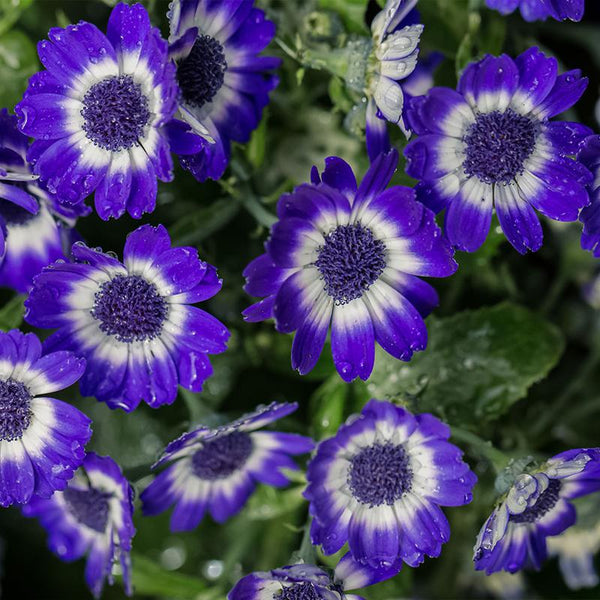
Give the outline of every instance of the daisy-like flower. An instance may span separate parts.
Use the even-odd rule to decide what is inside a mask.
[[[352,168],[340,158],[329,157],[321,177],[314,166],[311,184],[304,184],[280,198],[278,205],[279,222],[274,225],[264,254],[250,263],[243,272],[248,282],[245,289],[250,295],[267,297],[245,310],[244,315],[248,321],[258,321],[274,317],[278,331],[285,333],[296,331],[292,349],[292,366],[302,374],[310,372],[320,356],[330,325],[332,353],[337,370],[345,381],[368,378],[373,368],[375,342],[394,357],[408,361],[414,352],[426,348],[427,332],[423,319],[438,303],[436,291],[417,276],[445,277],[457,270],[450,246],[441,236],[432,212],[415,200],[414,189],[398,186],[385,190],[397,166],[398,154],[393,150],[374,160],[358,189]]]
[[[515,572],[528,567],[539,569],[547,557],[547,538],[562,533],[576,522],[576,510],[569,500],[600,490],[600,449],[571,449],[550,459],[535,472],[520,474],[481,529],[474,550],[475,568],[489,574],[501,570]]]
[[[66,488],[47,499],[36,498],[22,508],[27,517],[37,517],[48,533],[48,546],[62,561],[73,561],[87,555],[85,578],[87,584],[95,597],[100,598],[107,577],[111,586],[114,581],[113,572],[115,565],[119,563],[126,594],[132,595],[130,563],[131,540],[135,533],[132,519],[133,509],[133,490],[116,463],[109,457],[88,453],[82,465]]]
[[[547,57],[536,48],[530,48],[514,60],[506,55],[495,57],[489,55],[465,68],[456,91],[446,88],[434,88],[426,95],[412,100],[408,108],[410,125],[420,137],[410,142],[404,151],[408,160],[407,173],[421,181],[417,186],[418,198],[436,213],[446,208],[445,229],[450,242],[460,250],[476,251],[488,235],[494,206],[501,226],[510,243],[521,253],[539,250],[543,241],[543,233],[536,210],[550,218],[561,221],[574,221],[589,200],[585,186],[591,179],[589,171],[570,156],[575,155],[590,129],[577,123],[549,121],[574,105],[586,88],[587,82],[577,69],[557,76],[557,59]]]
[[[580,214],[580,219],[584,225],[581,241],[582,248],[586,250],[592,251],[595,257],[600,257],[600,140],[600,135],[593,135],[588,137],[582,142],[578,157],[579,161],[589,169],[593,175],[593,179],[589,184],[588,189],[591,200],[591,204],[583,209]]]
[[[0,506],[27,502],[34,496],[49,497],[56,490],[64,489],[68,481],[84,459],[84,447],[91,437],[90,420],[82,412],[70,405],[47,396],[52,393],[68,387],[80,378],[85,368],[85,361],[68,352],[58,352],[42,355],[42,347],[38,338],[32,333],[24,334],[16,329],[6,333],[0,331]]]
[[[16,117],[9,115],[5,108],[0,113],[0,169],[10,173],[12,177],[19,176],[18,180],[7,180],[0,184],[0,230],[5,240],[5,255],[0,267],[0,286],[5,286],[22,293],[26,292],[31,288],[33,277],[54,260],[65,259],[65,250],[69,250],[76,237],[73,227],[78,217],[89,213],[89,209],[83,204],[73,207],[62,207],[55,196],[48,194],[41,184],[35,180],[26,158],[29,142],[28,138],[18,130]]]
[[[436,558],[450,535],[449,523],[439,506],[460,506],[470,502],[476,477],[462,458],[461,450],[449,442],[450,428],[431,415],[425,414],[414,416],[404,409],[387,402],[370,400],[358,416],[351,417],[335,436],[320,443],[307,469],[308,486],[305,492],[313,519],[311,533],[312,543],[321,545],[325,554],[332,554],[340,550],[347,541],[354,561],[372,568],[389,568],[400,560],[414,567],[423,562],[425,555]]]
[[[113,8],[105,35],[93,25],[86,22],[50,30],[49,39],[38,43],[39,58],[47,70],[33,75],[22,101],[15,107],[21,130],[35,140],[29,153],[35,171],[51,193],[67,204],[78,204],[94,191],[96,209],[101,219],[118,218],[127,212],[136,219],[155,208],[157,179],[172,180],[172,163],[164,125],[168,123],[176,110],[177,86],[174,67],[168,59],[168,47],[157,29],[152,27],[146,10],[139,4],[131,6],[122,3]]]
[[[215,296],[222,284],[214,267],[200,260],[196,249],[189,247],[172,248],[168,233],[163,226],[143,225],[128,235],[125,243],[123,264],[112,254],[89,248],[79,241],[72,246],[73,263],[58,261],[47,267],[34,279],[34,286],[26,302],[26,321],[37,327],[59,329],[45,341],[45,348],[70,349],[87,359],[87,368],[80,383],[81,393],[105,402],[112,408],[121,408],[130,413],[143,400],[154,408],[174,402],[179,384],[192,391],[200,391],[203,383],[213,372],[207,355],[225,351],[229,333],[225,326],[207,312],[190,305]]]
[[[365,600],[360,596],[348,593],[347,590],[360,589],[390,578],[399,571],[395,568],[370,569],[360,565],[353,560],[348,552],[341,560],[332,575],[317,566],[308,564],[298,564],[280,568],[267,572],[256,572],[243,577],[228,594],[227,600]]]
[[[540,20],[545,20],[549,17],[560,21],[564,20],[579,21],[583,18],[584,10],[584,0],[486,0],[486,3],[489,8],[495,9],[505,15],[512,13],[519,7],[523,19],[529,22]]]
[[[214,429],[203,426],[185,434],[169,444],[153,470],[167,463],[173,463],[157,476],[141,495],[144,515],[156,515],[175,505],[171,519],[171,531],[191,530],[198,526],[207,510],[215,521],[222,523],[241,510],[258,483],[280,487],[289,484],[289,479],[281,469],[299,469],[290,456],[311,452],[314,445],[311,439],[295,434],[257,430],[295,411],[298,404],[272,403],[244,416],[238,420]]]
[[[259,55],[275,36],[275,25],[266,19],[263,11],[253,6],[253,0],[231,0],[227,2],[212,2],[208,0],[174,0],[170,6],[170,56],[176,63],[180,92],[178,116],[186,122],[194,133],[200,136],[198,149],[192,155],[190,148],[183,145],[185,156],[179,151],[179,143],[173,143],[172,149],[180,155],[181,164],[200,181],[220,178],[229,162],[231,142],[248,142],[251,133],[259,124],[264,107],[269,103],[269,93],[278,83],[278,78],[269,72],[279,66],[280,58]]]

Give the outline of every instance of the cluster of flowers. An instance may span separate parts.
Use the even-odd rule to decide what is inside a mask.
[[[33,75],[15,116],[0,114],[1,283],[28,294],[26,320],[32,326],[56,331],[41,344],[35,334],[0,333],[0,506],[18,503],[48,529],[50,548],[66,561],[88,554],[86,580],[96,596],[118,560],[127,592],[131,592],[129,556],[133,534],[133,490],[112,458],[84,452],[91,435],[90,420],[73,406],[46,396],[79,381],[81,393],[130,412],[143,400],[154,408],[174,402],[179,385],[197,393],[212,371],[208,355],[226,350],[228,328],[195,304],[215,296],[222,284],[214,267],[201,260],[193,247],[172,247],[166,228],[143,225],[127,236],[121,263],[113,253],[87,247],[72,230],[76,219],[90,212],[84,201],[93,192],[96,212],[104,219],[153,211],[158,180],[172,179],[172,152],[198,180],[222,177],[234,142],[247,142],[276,83],[277,58],[259,55],[274,36],[274,26],[251,1],[175,0],[169,8],[170,44],[163,40],[142,5],[117,4],[110,17],[106,35],[88,22],[54,30],[37,46],[45,70]],[[329,332],[334,363],[343,380],[368,379],[373,369],[375,343],[404,362],[427,345],[425,318],[439,302],[435,290],[419,277],[448,277],[457,269],[454,250],[476,251],[487,237],[494,208],[508,240],[521,254],[542,247],[542,229],[535,210],[555,220],[584,222],[583,246],[600,255],[600,138],[582,124],[549,120],[575,104],[588,84],[578,70],[558,75],[557,61],[533,47],[516,58],[487,56],[464,70],[457,89],[435,88],[405,100],[401,81],[414,72],[422,26],[415,22],[414,0],[391,0],[374,21],[366,130],[371,166],[359,185],[351,167],[339,157],[329,157],[321,174],[315,166],[309,182],[282,196],[265,252],[246,267],[247,293],[261,299],[243,313],[250,323],[273,318],[278,332],[293,333],[292,366],[304,375],[316,365]],[[244,577],[230,593],[230,600],[359,598],[345,593],[396,575],[404,562],[413,567],[439,554],[451,531],[441,507],[469,504],[476,478],[450,439],[450,429],[430,414],[414,415],[391,403],[372,400],[331,438],[320,442],[308,465],[305,497],[310,504],[312,542],[331,555],[349,545],[333,576],[313,565],[297,565]],[[291,456],[312,452],[315,442],[300,435],[257,430],[295,410],[297,405],[273,404],[218,429],[201,427],[170,443],[154,468],[170,463],[140,495],[144,513],[151,516],[174,506],[170,525],[174,531],[195,529],[207,512],[219,523],[239,512],[258,482],[279,487],[290,482],[284,470],[298,468]],[[576,522],[572,499],[600,489],[600,448],[566,451],[518,476],[481,530],[475,549],[475,567],[487,573],[540,566],[547,554],[547,540]],[[398,163],[398,152],[389,146],[386,121],[417,135],[406,147],[407,173],[419,180],[415,189],[389,185]],[[541,0],[520,6],[525,18],[581,19],[583,1]],[[488,0],[490,6],[510,13],[519,1]],[[446,210],[443,234],[434,216]]]

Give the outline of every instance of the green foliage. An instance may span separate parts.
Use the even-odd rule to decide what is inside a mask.
[[[7,331],[19,327],[23,321],[24,313],[24,302],[27,296],[21,295],[16,295],[9,300],[0,310],[0,330]]]
[[[18,30],[11,30],[0,36],[0,79],[2,83],[0,90],[0,105],[11,107],[19,101],[26,87],[28,78],[39,69],[35,46],[26,34]]]
[[[462,312],[447,318],[428,318],[429,341],[427,350],[415,355],[410,363],[403,365],[382,351],[378,351],[374,372],[367,386],[372,396],[380,398],[413,398],[415,409],[421,412],[432,412],[452,424],[476,428],[482,423],[498,419],[516,402],[525,396],[530,386],[545,377],[558,361],[564,348],[564,340],[559,330],[538,315],[520,306],[504,303],[497,306]]]

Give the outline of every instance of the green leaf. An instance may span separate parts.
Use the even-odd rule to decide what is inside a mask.
[[[444,319],[428,318],[429,342],[426,351],[416,354],[410,363],[404,364],[378,350],[375,367],[368,385],[369,392],[376,398],[414,397],[415,409],[421,412],[433,412],[450,423],[475,428],[484,422],[496,419],[506,412],[514,403],[525,396],[529,387],[544,377],[556,364],[564,348],[564,340],[559,330],[539,316],[522,307],[508,303],[503,303],[496,306],[463,312]]]
[[[23,12],[33,3],[33,0],[0,0],[0,35],[9,30],[20,17]]]
[[[23,320],[24,312],[24,301],[26,297],[25,295],[16,295],[7,302],[0,310],[0,330],[5,331],[17,328],[20,326]]]
[[[0,37],[0,79],[2,83],[0,90],[0,106],[12,106],[19,101],[26,88],[28,79],[39,68],[35,46],[23,32],[13,29]]]
[[[365,0],[319,0],[318,3],[319,8],[333,11],[339,15],[348,31],[355,33],[366,33],[368,30],[365,23],[365,14],[368,2]]]
[[[209,589],[206,583],[195,577],[174,572],[164,571],[161,566],[147,558],[135,553],[132,556],[132,582],[136,595],[163,596],[171,599],[184,600],[218,600],[224,597],[223,591],[213,588]]]
[[[244,515],[251,520],[270,520],[292,512],[302,505],[305,501],[302,495],[305,486],[296,486],[290,489],[282,490],[267,486],[260,485],[250,499],[244,511]]]
[[[350,387],[335,373],[315,390],[311,398],[311,406],[313,437],[318,440],[334,435],[337,431],[344,419],[344,410],[350,391]]]
[[[257,129],[253,132],[247,147],[246,150],[246,154],[249,161],[253,166],[256,169],[260,168],[264,161],[266,146],[266,137],[268,114],[266,110]]]

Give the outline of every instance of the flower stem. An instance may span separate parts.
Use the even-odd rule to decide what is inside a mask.
[[[494,447],[491,442],[484,440],[475,434],[467,430],[452,426],[452,437],[458,441],[466,443],[478,454],[490,462],[497,473],[502,472],[506,467],[510,461],[509,457],[501,451]]]

